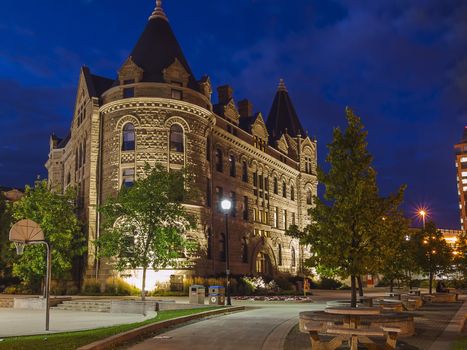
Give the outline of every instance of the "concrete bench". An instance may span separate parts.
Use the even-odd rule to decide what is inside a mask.
[[[427,294],[422,296],[422,299],[427,302],[440,303],[450,303],[458,301],[458,294],[456,293],[436,293],[432,294]]]

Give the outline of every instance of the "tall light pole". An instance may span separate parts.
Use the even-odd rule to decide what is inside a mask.
[[[232,206],[232,202],[229,198],[224,198],[221,202],[221,208],[225,215],[225,249],[226,271],[226,305],[231,306],[230,285],[230,266],[229,245],[229,241],[228,220],[228,216],[231,210]]]
[[[423,209],[421,209],[418,213],[422,218],[423,228],[425,228],[426,218],[427,212]]]

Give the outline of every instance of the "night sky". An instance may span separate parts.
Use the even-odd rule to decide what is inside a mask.
[[[402,184],[408,184],[405,207],[408,216],[412,216],[417,205],[427,206],[433,219],[442,227],[458,229],[459,220],[453,145],[460,140],[467,117],[467,0],[426,0],[422,1],[370,0],[327,1],[323,0],[211,0],[165,0],[163,4],[173,29],[197,78],[209,74],[214,86],[228,83],[234,88],[236,101],[246,97],[254,102],[255,109],[267,116],[279,78],[284,78],[304,127],[318,139],[319,164],[325,166],[326,146],[331,140],[333,126],[345,126],[344,109],[348,104],[361,117],[369,132],[369,148],[374,157],[382,194],[394,191]],[[22,187],[40,175],[46,177],[44,165],[47,158],[49,135],[53,132],[64,137],[70,125],[80,67],[87,64],[93,73],[113,78],[139,37],[154,6],[151,0],[126,1],[120,0],[24,0],[20,1],[2,1],[0,23],[0,185]]]

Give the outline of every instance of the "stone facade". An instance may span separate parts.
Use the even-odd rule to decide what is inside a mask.
[[[86,275],[106,277],[111,273],[111,266],[102,263],[96,257],[93,241],[97,238],[100,226],[99,205],[117,194],[122,185],[129,185],[140,177],[145,164],[165,164],[167,169],[187,167],[194,172],[195,184],[201,195],[185,206],[197,216],[198,228],[188,235],[200,244],[199,255],[193,261],[193,270],[179,272],[205,276],[220,274],[225,271],[225,219],[218,206],[220,198],[229,197],[234,201],[234,209],[229,218],[229,237],[231,274],[300,274],[305,251],[297,241],[285,235],[285,229],[294,224],[302,229],[310,221],[307,211],[317,190],[316,166],[317,162],[316,141],[306,135],[297,118],[284,84],[280,83],[267,124],[261,113],[254,114],[251,103],[245,99],[236,105],[230,86],[218,87],[218,103],[211,102],[212,89],[208,76],[196,81],[179,48],[161,8],[156,8],[143,35],[131,55],[120,69],[117,81],[93,75],[86,66],[81,69],[75,110],[69,136],[63,140],[51,135],[49,159],[46,164],[51,188],[62,192],[69,186],[76,186],[78,194],[78,204],[88,238],[88,253],[85,261]],[[151,36],[155,46],[164,34],[164,59],[171,64],[160,63],[160,68],[146,62],[141,52],[151,55],[152,48],[145,47],[146,37]],[[283,126],[281,118],[294,121],[289,128]]]

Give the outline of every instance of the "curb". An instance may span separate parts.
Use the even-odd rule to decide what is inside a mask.
[[[180,317],[147,325],[143,326],[121,333],[112,336],[80,347],[76,350],[103,350],[111,348],[139,337],[148,334],[173,326],[181,324],[190,321],[203,318],[209,316],[224,314],[232,312],[241,311],[245,310],[245,306],[239,306],[237,307],[232,307],[209,311],[192,315]]]

